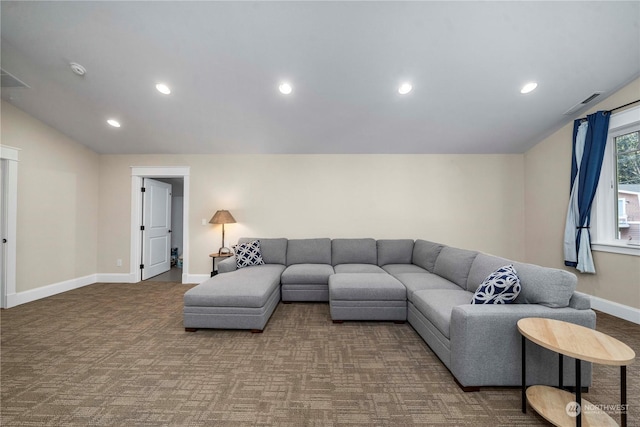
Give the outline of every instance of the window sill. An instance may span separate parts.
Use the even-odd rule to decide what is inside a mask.
[[[591,247],[593,251],[607,252],[612,253],[628,255],[636,256],[640,256],[640,246],[631,245],[614,242],[601,242],[597,243],[592,243]]]

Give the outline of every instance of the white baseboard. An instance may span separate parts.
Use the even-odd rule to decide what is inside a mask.
[[[97,273],[56,283],[25,291],[15,293],[7,295],[6,308],[11,308],[23,304],[31,302],[82,287],[96,283],[136,283],[136,279],[135,274],[125,273]],[[183,283],[198,284],[209,278],[210,274],[183,274],[182,279]]]
[[[185,284],[199,284],[208,279],[211,277],[210,274],[186,274],[186,273],[182,275],[182,283]]]
[[[640,309],[628,306],[594,296],[590,296],[591,300],[591,305],[593,309],[597,310],[628,321],[633,323],[640,324]]]
[[[125,273],[97,273],[97,282],[104,283],[135,283],[137,282],[135,274]]]
[[[97,282],[97,275],[95,274],[72,279],[60,282],[29,290],[7,295],[7,308],[9,308],[41,299],[89,285]]]

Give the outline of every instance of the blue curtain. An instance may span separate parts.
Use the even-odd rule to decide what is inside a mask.
[[[595,268],[591,254],[589,229],[592,203],[596,192],[602,166],[608,133],[610,113],[606,111],[598,111],[597,113],[587,116],[586,120],[582,119],[574,121],[573,140],[573,148],[571,170],[571,190],[565,230],[564,247],[565,265],[574,267],[585,273],[595,273]]]

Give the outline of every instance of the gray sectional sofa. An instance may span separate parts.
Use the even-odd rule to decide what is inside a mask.
[[[328,302],[332,318],[336,322],[347,320],[382,320],[407,321],[450,371],[463,389],[474,390],[481,386],[519,386],[521,379],[521,340],[516,325],[519,319],[527,317],[544,317],[564,320],[594,329],[596,318],[588,296],[575,292],[577,277],[566,271],[517,262],[479,252],[451,247],[424,240],[327,239],[243,239],[239,243],[259,240],[265,264],[237,269],[235,256],[218,263],[219,274],[187,291],[184,297],[184,326],[189,332],[202,328],[250,329],[256,332],[262,331],[279,302],[305,301]],[[498,268],[513,264],[521,283],[521,292],[513,304],[470,304],[473,294],[486,277]],[[557,380],[558,355],[529,343],[527,354],[527,380],[532,384],[555,384]],[[573,363],[564,363],[564,385],[574,385]],[[582,386],[589,387],[591,379],[591,364],[583,363]]]

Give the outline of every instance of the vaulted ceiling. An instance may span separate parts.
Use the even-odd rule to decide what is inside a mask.
[[[25,2],[1,1],[2,69],[26,84],[28,88],[2,88],[2,98],[99,153],[520,153],[640,75],[640,2],[436,2],[226,2],[142,1],[71,2],[61,1]],[[598,91],[602,93],[597,99],[568,115],[566,111]],[[532,93],[520,94],[520,88],[533,80],[539,85]],[[87,69],[84,76],[75,75],[69,66],[73,61]],[[277,88],[286,80],[292,87],[292,93],[284,96]],[[398,86],[408,81],[413,87],[407,95],[398,94]],[[161,81],[172,89],[169,95],[160,94],[155,87]],[[121,128],[114,128],[105,123],[109,118],[119,120]]]

